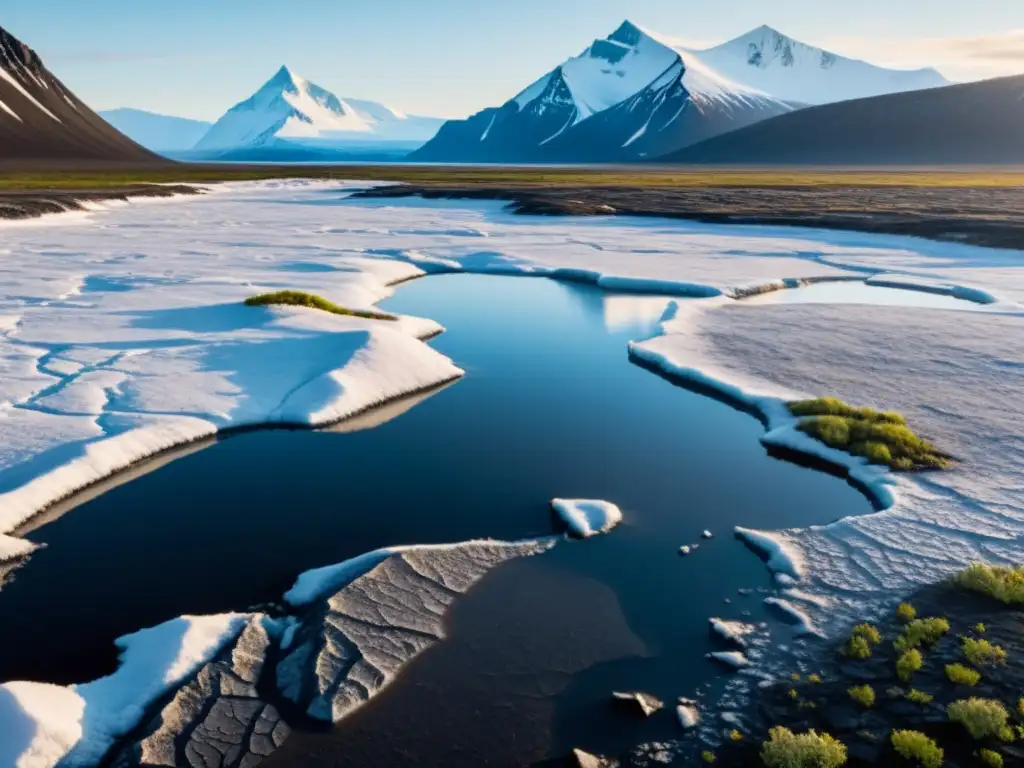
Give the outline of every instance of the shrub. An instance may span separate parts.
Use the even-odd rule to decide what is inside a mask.
[[[817,685],[822,683],[822,678],[817,673],[812,673],[807,678],[809,683]]]
[[[1017,706],[1018,714],[1024,717],[1024,698],[1019,698]]]
[[[908,730],[901,730],[892,732],[891,742],[896,752],[906,759],[914,761],[925,768],[940,768],[944,758],[944,751],[937,746],[936,742],[921,732]]]
[[[871,646],[879,644],[882,638],[877,628],[872,625],[866,623],[854,626],[849,639],[843,648],[843,654],[853,659],[868,659],[872,654]]]
[[[958,685],[973,686],[977,684],[981,678],[980,673],[971,668],[961,664],[950,664],[945,667],[946,677],[953,683]]]
[[[838,768],[847,762],[847,748],[840,742],[827,734],[818,734],[812,730],[802,734],[795,734],[785,727],[774,727],[769,732],[770,739],[762,744],[761,757],[762,761],[767,768]]]
[[[1007,728],[1008,713],[1003,705],[999,701],[972,697],[966,700],[961,700],[954,702],[947,707],[947,713],[950,721],[962,724],[974,739],[979,739],[998,736],[1011,729]],[[1010,734],[1012,740],[1012,730]]]
[[[975,625],[973,629],[974,629],[975,633],[980,634],[985,634],[987,628],[985,624],[980,622]]]
[[[962,648],[965,655],[970,662],[978,666],[1005,664],[1006,658],[1006,652],[1002,647],[995,645],[984,639],[964,638]]]
[[[974,563],[954,578],[954,583],[963,588],[987,595],[1007,604],[1019,604],[1024,603],[1024,567],[1017,568],[991,565],[980,563]]]
[[[789,698],[795,700],[799,698],[799,694],[797,690],[791,687],[788,692]]]
[[[867,459],[873,463],[886,465],[895,470],[907,471],[917,468],[941,468],[949,466],[949,458],[908,428],[903,417],[897,413],[881,412],[868,408],[856,408],[834,398],[821,399],[789,403],[789,410],[800,419],[798,429],[830,446]]]
[[[744,740],[744,736],[738,729],[733,729],[729,735],[730,739],[734,742],[738,742]]]
[[[934,700],[934,696],[931,695],[916,689],[912,689],[907,693],[905,698],[910,701],[922,705],[926,705],[931,704]]]
[[[876,693],[870,685],[865,684],[858,686],[852,687],[848,689],[848,693],[853,700],[865,708],[869,708],[873,707],[876,701]]]
[[[707,764],[713,764],[718,760],[714,752],[709,750],[702,751],[702,761]]]
[[[899,651],[905,651],[923,646],[927,647],[933,645],[950,630],[948,619],[942,618],[927,618],[925,619],[915,619],[906,625],[901,635],[895,642],[895,648]]]
[[[352,310],[340,306],[318,295],[300,291],[284,290],[272,293],[262,294],[248,298],[244,302],[246,306],[266,306],[275,305],[302,306],[317,309],[334,314],[359,317],[368,319],[395,320],[394,316],[376,312]]]
[[[1002,768],[1004,764],[1003,757],[999,753],[989,749],[982,749],[978,751],[978,756],[982,763],[993,768]]]
[[[912,649],[903,653],[897,661],[896,667],[898,676],[904,683],[909,682],[913,675],[923,667],[923,658],[920,652],[916,649]]]
[[[908,623],[914,620],[917,616],[916,610],[910,603],[903,602],[897,607],[896,612],[897,618],[904,623]]]

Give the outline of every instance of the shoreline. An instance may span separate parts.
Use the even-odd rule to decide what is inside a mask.
[[[0,191],[0,221],[22,221],[36,219],[49,215],[74,212],[89,212],[91,204],[110,202],[130,202],[137,199],[164,199],[186,195],[190,196],[203,194],[205,190],[197,186],[181,184],[136,184],[106,189],[91,188],[58,190],[34,190]]]
[[[427,185],[408,183],[380,186],[354,193],[352,198],[382,200],[418,197],[427,200],[487,200],[507,203],[511,212],[518,215],[563,216],[626,216],[667,218],[714,224],[792,227],[914,237],[931,241],[1024,251],[1024,196],[1019,191],[985,188],[926,188],[904,187],[715,186],[670,188],[637,186],[633,188],[584,185],[570,187],[460,185],[440,182]]]

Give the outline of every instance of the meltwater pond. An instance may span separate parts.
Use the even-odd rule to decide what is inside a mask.
[[[300,572],[386,545],[492,537],[512,539],[549,533],[553,524],[547,501],[554,497],[606,498],[623,508],[624,524],[605,537],[560,544],[550,553],[501,567],[457,606],[449,620],[451,638],[413,663],[397,684],[329,732],[299,729],[267,765],[520,765],[561,755],[574,745],[601,751],[678,734],[670,708],[644,723],[607,706],[611,690],[647,690],[670,703],[722,673],[702,656],[714,647],[706,626],[709,616],[775,621],[758,596],[737,591],[770,587],[767,570],[730,534],[734,525],[769,528],[810,525],[870,511],[868,500],[843,480],[770,457],[758,441],[763,428],[755,419],[628,363],[625,342],[652,334],[668,299],[608,294],[591,287],[532,278],[449,275],[404,284],[383,309],[435,318],[449,330],[431,343],[467,371],[466,377],[381,425],[359,431],[259,431],[232,436],[101,495],[28,535],[45,545],[0,593],[0,680],[23,679],[68,683],[93,679],[115,668],[114,638],[177,615],[239,610],[277,600]],[[695,543],[706,528],[716,535],[686,559],[678,555],[679,545]]]

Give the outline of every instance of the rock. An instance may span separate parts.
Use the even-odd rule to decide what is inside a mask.
[[[652,695],[640,692],[613,692],[613,696],[617,701],[631,702],[636,702],[639,706],[643,714],[648,717],[664,707],[664,703]]]
[[[713,534],[708,530],[704,530],[702,533],[702,538],[706,539],[710,539],[713,538]]]
[[[278,690],[316,720],[336,722],[362,705],[390,683],[405,664],[444,638],[443,616],[452,603],[490,570],[508,560],[545,551],[552,543],[546,539],[512,544],[493,542],[470,542],[453,547],[395,552],[327,599],[313,605],[301,619],[288,650],[275,668]]]
[[[195,768],[253,768],[283,743],[291,731],[275,708],[261,699],[256,688],[271,641],[264,626],[264,617],[258,616],[250,620],[235,642],[199,671],[192,680],[177,690],[159,713],[132,742],[121,746],[110,764],[116,768],[128,768],[132,766],[191,766]]]
[[[679,551],[680,555],[685,556],[691,554],[695,547],[689,545],[685,545],[680,547]]]
[[[579,768],[617,768],[619,762],[591,754],[579,749],[573,749],[573,756]]]
[[[695,703],[687,702],[678,704],[676,709],[677,713],[677,717],[682,728],[686,730],[694,728],[699,723],[699,711]]]

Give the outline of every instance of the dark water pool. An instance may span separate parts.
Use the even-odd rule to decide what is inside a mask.
[[[518,538],[551,532],[548,500],[555,496],[607,498],[622,507],[626,522],[609,536],[560,545],[544,556],[512,563],[491,575],[452,612],[450,640],[416,660],[398,683],[332,733],[296,734],[270,761],[270,765],[520,765],[558,755],[575,745],[601,750],[677,733],[669,713],[641,724],[606,707],[611,689],[645,689],[671,702],[720,673],[703,655],[710,647],[708,616],[767,618],[759,596],[742,597],[736,590],[769,586],[764,566],[729,534],[733,526],[784,527],[820,523],[871,510],[867,500],[842,480],[769,457],[758,441],[763,429],[756,419],[681,388],[627,362],[626,341],[650,335],[664,304],[650,297],[610,296],[595,289],[537,279],[455,275],[433,277],[403,286],[384,309],[435,318],[449,329],[432,344],[467,370],[467,377],[379,427],[354,433],[269,431],[234,436],[99,496],[29,536],[47,544],[0,594],[0,678],[68,683],[91,679],[114,669],[113,637],[183,614],[238,610],[278,598],[299,572],[388,544],[455,541],[484,536]],[[705,527],[717,535],[687,559],[678,556],[679,545],[696,542]]]

